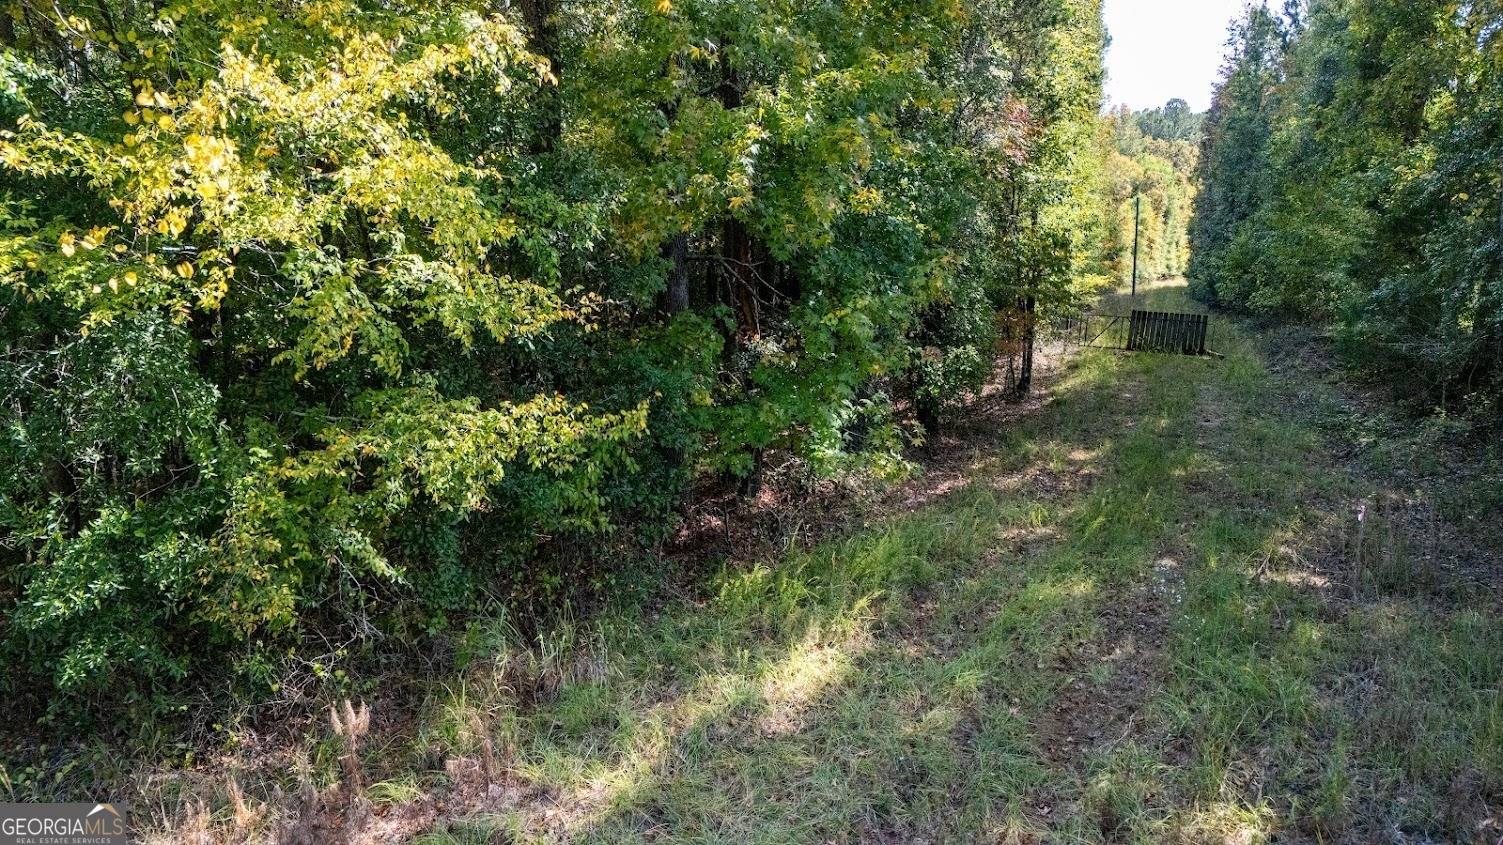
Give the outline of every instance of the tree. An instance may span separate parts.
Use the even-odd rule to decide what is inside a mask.
[[[1176,98],[1169,101],[1165,106],[1136,113],[1136,126],[1145,136],[1163,141],[1181,141],[1199,145],[1203,137],[1204,115],[1193,111],[1185,100]]]
[[[1114,215],[1106,246],[1108,272],[1115,284],[1129,283],[1135,262],[1143,279],[1159,279],[1184,275],[1190,256],[1188,232],[1195,195],[1194,175],[1199,148],[1188,139],[1163,138],[1146,131],[1145,125],[1162,128],[1164,114],[1175,114],[1185,102],[1176,100],[1165,108],[1135,113],[1123,107],[1103,120],[1108,149],[1108,171],[1114,176],[1108,200]],[[1189,114],[1178,120],[1187,126],[1199,124],[1199,116]]]
[[[300,638],[315,633],[356,651],[445,629],[501,593],[555,590],[546,562],[607,536],[617,550],[664,536],[691,481],[721,475],[753,493],[765,455],[776,449],[818,474],[900,473],[917,424],[936,425],[992,373],[999,313],[1070,300],[1104,228],[1096,133],[1103,37],[1098,0],[885,3],[823,6],[776,0],[587,0],[566,4],[298,2],[274,17],[241,0],[188,4],[51,4],[12,0],[0,61],[0,163],[7,175],[0,230],[6,436],[0,443],[0,569],[9,585],[5,656],[32,671],[10,680],[35,691],[42,673],[58,688],[92,694],[124,677],[145,685],[200,681],[231,663],[236,677],[272,681]]]
[[[1330,322],[1350,359],[1425,404],[1462,408],[1480,422],[1498,421],[1499,299],[1498,155],[1498,36],[1503,18],[1497,3],[1411,3],[1394,0],[1320,0],[1280,24],[1255,11],[1238,35],[1238,51],[1224,78],[1208,126],[1195,228],[1195,270],[1208,297],[1227,305]]]
[[[1261,206],[1266,189],[1273,94],[1282,78],[1286,30],[1284,24],[1262,5],[1254,4],[1228,40],[1229,57],[1205,123],[1205,134],[1198,174],[1200,183],[1191,230],[1191,276],[1197,290],[1212,302],[1235,304],[1245,299],[1244,272],[1238,264],[1229,272],[1224,265],[1229,262],[1256,263],[1258,251],[1251,241],[1247,222]]]

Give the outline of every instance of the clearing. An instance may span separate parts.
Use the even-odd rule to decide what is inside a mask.
[[[436,685],[425,712],[394,730],[376,730],[363,749],[371,814],[357,841],[778,843],[935,842],[1497,842],[1503,835],[1503,635],[1498,602],[1497,513],[1448,472],[1423,435],[1397,441],[1326,370],[1314,345],[1273,357],[1265,349],[1304,342],[1287,330],[1278,343],[1219,317],[1213,342],[1220,360],[1088,351],[1042,380],[1042,401],[1003,424],[972,426],[931,470],[824,542],[759,564],[742,563],[653,609],[592,620],[525,649],[502,627],[474,647],[488,657]],[[235,842],[285,824],[284,813],[233,799],[191,822],[210,837]],[[337,781],[336,740],[311,741],[283,768],[328,785]],[[1195,310],[1180,286],[1162,285],[1139,297],[1158,310]]]

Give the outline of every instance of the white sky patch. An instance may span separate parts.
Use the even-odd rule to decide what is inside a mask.
[[[1187,101],[1197,112],[1207,109],[1221,68],[1230,24],[1242,14],[1249,0],[1105,0],[1105,19],[1112,41],[1108,57],[1107,105],[1126,105],[1136,110],[1157,107],[1176,97]]]

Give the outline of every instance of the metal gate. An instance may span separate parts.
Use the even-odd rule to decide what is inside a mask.
[[[1129,315],[1090,313],[1071,313],[1056,315],[1046,321],[1048,330],[1067,343],[1094,348],[1196,355],[1208,355],[1209,316],[1202,314],[1156,312],[1135,310]]]
[[[1069,313],[1054,316],[1048,322],[1049,331],[1067,343],[1085,347],[1112,349],[1125,349],[1130,319],[1120,315],[1089,313]]]

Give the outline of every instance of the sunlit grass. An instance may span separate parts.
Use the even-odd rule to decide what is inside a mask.
[[[439,845],[485,842],[1187,842],[1352,841],[1398,829],[1420,841],[1466,841],[1503,791],[1503,624],[1487,602],[1439,606],[1410,590],[1354,596],[1329,536],[1333,513],[1368,494],[1367,483],[1336,462],[1316,418],[1330,409],[1289,407],[1286,384],[1265,368],[1250,336],[1218,317],[1215,359],[1091,352],[1076,361],[1042,411],[998,432],[966,483],[938,492],[918,511],[875,518],[817,546],[776,560],[727,561],[692,593],[647,610],[618,610],[526,640],[502,620],[471,634],[463,672],[437,677],[402,766],[387,759],[371,800],[393,807],[432,787],[432,760],[489,754],[528,798],[453,809],[417,842]],[[1146,286],[1136,305],[1164,310],[1191,309],[1180,286]],[[333,773],[332,751],[314,746],[314,765]]]
[[[1278,413],[1277,387],[1244,335],[1219,324],[1217,360],[1093,352],[1078,360],[1044,414],[998,436],[999,460],[978,462],[978,471],[1086,473],[1087,485],[1061,498],[1023,485],[967,484],[914,514],[894,517],[785,560],[748,566],[730,561],[700,603],[651,618],[620,618],[602,624],[612,665],[601,678],[563,683],[553,701],[508,717],[523,778],[557,792],[572,810],[549,822],[521,811],[518,822],[540,840],[822,842],[880,838],[979,841],[1265,842],[1279,830],[1332,831],[1377,816],[1368,794],[1380,788],[1431,809],[1443,802],[1448,776],[1464,762],[1496,784],[1503,724],[1496,689],[1499,647],[1491,614],[1417,615],[1413,608],[1351,610],[1342,617],[1298,580],[1256,577],[1283,548],[1300,543],[1311,497],[1351,491],[1354,482],[1309,460],[1322,449],[1321,435],[1296,415]],[[1105,689],[1129,664],[1096,663],[1074,671],[1065,657],[1104,636],[1098,614],[1157,578],[1175,581],[1163,596],[1169,638],[1123,660],[1162,659],[1124,737],[1062,763],[1054,750],[1064,687],[1077,682]],[[1343,674],[1374,661],[1384,669],[1387,692],[1373,708],[1349,708]],[[1178,286],[1144,289],[1136,307],[1191,309]]]

